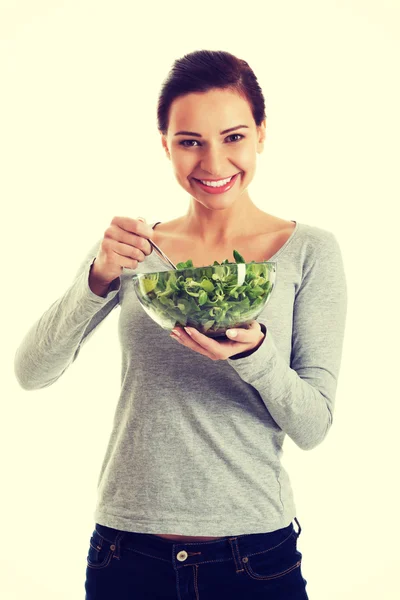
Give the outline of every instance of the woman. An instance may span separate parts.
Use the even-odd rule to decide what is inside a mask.
[[[321,443],[331,427],[344,333],[347,296],[341,252],[334,235],[326,230],[273,216],[256,207],[247,190],[255,174],[257,154],[263,151],[266,123],[264,97],[250,65],[227,52],[198,51],[177,60],[162,88],[158,106],[158,125],[162,143],[177,180],[190,196],[189,208],[182,217],[150,227],[142,218],[115,217],[103,236],[89,252],[69,289],[30,330],[17,351],[15,364],[17,378],[25,390],[51,386],[71,364],[97,327],[115,307],[120,306],[119,333],[122,350],[122,384],[112,432],[99,477],[95,524],[88,553],[85,588],[87,600],[163,598],[212,600],[223,598],[291,600],[308,598],[297,541],[300,531],[290,481],[280,461],[286,434],[304,451]],[[234,248],[248,261],[276,260],[277,281],[269,303],[249,329],[232,330],[229,341],[210,339],[191,328],[178,328],[171,334],[154,323],[140,307],[131,282],[132,272],[155,272],[168,268],[150,246],[149,237],[176,263],[192,259],[195,267],[231,259]]]

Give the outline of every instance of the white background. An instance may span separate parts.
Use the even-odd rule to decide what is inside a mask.
[[[226,50],[246,60],[256,73],[266,99],[267,137],[249,193],[256,205],[270,214],[324,228],[335,233],[343,252],[349,293],[347,325],[333,426],[322,445],[306,453],[286,437],[284,459],[294,490],[298,518],[303,529],[299,543],[310,600],[398,599],[399,539],[398,448],[399,400],[398,341],[399,219],[399,4],[393,0],[314,0],[270,2],[148,2],[141,6],[131,1],[68,0],[0,1],[0,159],[2,311],[1,483],[0,596],[8,600],[83,599],[87,549],[94,523],[97,478],[110,432],[119,389],[121,355],[117,335],[118,309],[112,312],[66,373],[50,388],[28,392],[19,387],[13,372],[14,353],[29,328],[70,285],[87,251],[102,235],[115,215],[144,216],[148,222],[169,220],[185,213],[190,199],[177,182],[163,150],[155,121],[158,92],[174,60],[195,49]]]

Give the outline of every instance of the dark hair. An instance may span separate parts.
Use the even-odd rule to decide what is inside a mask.
[[[206,92],[212,89],[229,89],[241,96],[249,102],[256,125],[259,126],[266,117],[264,96],[254,73],[247,62],[225,51],[216,51],[202,50],[190,53],[175,61],[167,77],[163,82],[158,101],[157,114],[157,121],[158,129],[162,134],[167,135],[170,108],[172,103],[176,98],[192,93]]]

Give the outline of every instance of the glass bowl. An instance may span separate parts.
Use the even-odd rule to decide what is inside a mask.
[[[276,262],[264,261],[245,263],[226,263],[217,265],[149,273],[141,273],[133,275],[133,284],[138,300],[148,315],[163,328],[170,330],[177,326],[189,326],[212,338],[227,338],[225,333],[228,328],[245,327],[260,314],[270,297],[275,284],[276,272]]]

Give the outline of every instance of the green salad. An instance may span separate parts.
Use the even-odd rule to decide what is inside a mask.
[[[234,249],[233,254],[235,262],[224,261],[220,264],[216,261],[210,266],[195,268],[191,259],[177,264],[177,269],[158,273],[145,274],[140,283],[146,305],[160,314],[160,321],[166,322],[166,319],[176,325],[187,326],[194,326],[204,333],[217,335],[228,328],[248,322],[254,318],[253,314],[258,314],[261,306],[265,304],[273,288],[275,268],[275,264],[267,261],[259,262],[253,261],[246,264],[244,258]],[[245,273],[240,286],[238,282],[238,269],[237,264],[245,264]]]

